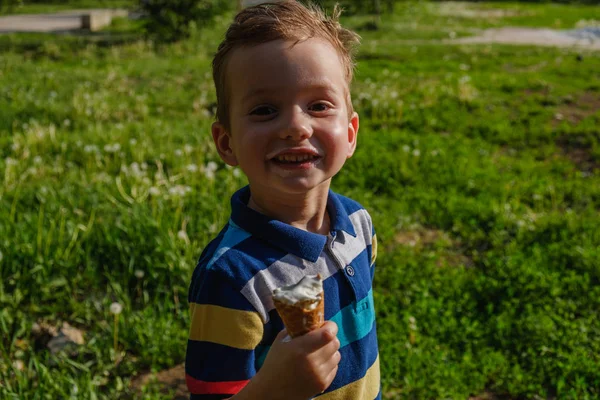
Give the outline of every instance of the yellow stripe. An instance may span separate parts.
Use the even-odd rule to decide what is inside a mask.
[[[317,397],[320,400],[354,400],[373,399],[378,395],[380,388],[380,374],[379,355],[371,367],[367,371],[364,377],[359,380],[335,390]]]
[[[372,238],[372,250],[371,263],[371,267],[375,261],[377,257],[377,239],[375,234]]]
[[[189,338],[192,340],[212,342],[240,349],[253,350],[259,344],[262,339],[264,327],[260,315],[256,312],[238,310],[212,305],[190,303],[191,325]]]

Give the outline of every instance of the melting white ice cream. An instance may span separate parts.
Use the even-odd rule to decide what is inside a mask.
[[[308,275],[304,277],[296,284],[276,289],[273,293],[274,299],[289,304],[294,304],[305,301],[313,301],[314,303],[309,306],[311,310],[315,308],[321,299],[323,288],[322,280],[320,275]]]

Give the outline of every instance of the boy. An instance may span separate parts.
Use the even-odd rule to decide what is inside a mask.
[[[358,115],[352,109],[349,88],[353,71],[351,47],[359,41],[357,36],[339,26],[337,10],[330,19],[314,8],[308,9],[296,1],[287,0],[248,8],[238,13],[213,61],[213,75],[217,91],[217,120],[212,127],[212,136],[219,155],[230,166],[240,166],[250,184],[233,195],[231,218],[219,235],[204,250],[193,276],[189,294],[192,321],[186,359],[186,378],[192,399],[268,399],[305,400],[316,396],[320,399],[377,399],[381,398],[378,352],[371,285],[376,254],[376,242],[370,216],[360,205],[329,190],[331,180],[355,150],[359,123]],[[321,328],[290,340],[273,305],[272,293],[275,288],[297,283],[304,275],[322,275],[325,298],[325,323]]]

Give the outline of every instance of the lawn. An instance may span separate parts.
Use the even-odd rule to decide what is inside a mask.
[[[590,399],[600,397],[600,52],[580,50],[500,45],[447,45],[434,39],[473,34],[479,29],[511,25],[573,28],[582,20],[600,20],[599,7],[495,3],[459,4],[407,3],[381,19],[378,30],[373,30],[373,17],[351,16],[342,21],[363,36],[352,99],[361,119],[358,151],[334,180],[333,189],[361,202],[372,214],[379,242],[375,291],[384,399],[543,398]],[[131,382],[139,374],[171,368],[184,360],[188,323],[187,290],[193,268],[202,249],[228,219],[230,194],[246,182],[238,170],[224,166],[212,147],[209,128],[213,118],[215,96],[210,71],[211,57],[227,25],[227,16],[186,42],[156,48],[140,36],[138,26],[122,20],[102,34],[89,36],[15,34],[0,36],[0,367],[0,399],[80,398],[84,399],[171,398],[156,382],[134,390]],[[53,354],[46,347],[47,338],[36,327],[59,327],[64,321],[83,332],[84,344]],[[116,352],[113,344],[115,320],[109,309],[112,302],[121,303]]]

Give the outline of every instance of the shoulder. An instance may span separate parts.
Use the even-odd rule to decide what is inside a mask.
[[[227,299],[244,297],[242,291],[253,277],[273,262],[281,257],[283,253],[279,250],[270,246],[241,228],[229,221],[216,238],[211,241],[205,248],[194,271],[189,291],[189,302],[206,302],[215,304],[219,302],[228,302]]]
[[[333,193],[341,206],[343,207],[354,228],[357,233],[362,233],[368,236],[375,234],[371,217],[368,211],[358,202],[350,198],[337,193]]]

